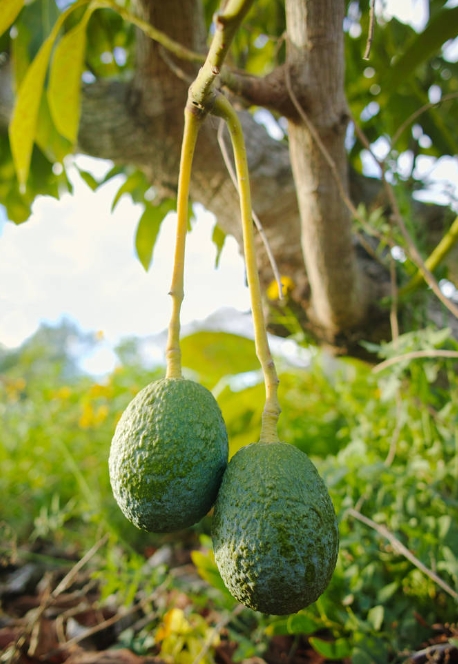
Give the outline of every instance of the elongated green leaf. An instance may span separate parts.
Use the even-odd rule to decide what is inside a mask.
[[[216,245],[215,269],[219,266],[220,257],[226,240],[226,235],[222,229],[216,224],[213,230],[212,238],[212,242]]]
[[[135,241],[135,246],[138,257],[143,267],[147,271],[151,263],[155,244],[159,233],[160,227],[167,213],[174,208],[174,202],[167,199],[157,206],[147,205],[140,219],[137,229]]]
[[[14,22],[24,5],[24,0],[3,0],[0,15],[0,35],[2,35]]]
[[[221,592],[229,604],[235,605],[236,601],[227,589],[220,575],[215,561],[213,552],[210,550],[205,553],[200,551],[195,550],[191,552],[192,560],[200,576],[212,586]]]
[[[300,612],[284,618],[280,618],[273,621],[266,627],[265,631],[268,636],[271,637],[275,635],[300,635],[298,634],[307,635],[313,634],[320,626],[319,622],[314,618],[309,616],[304,613]]]
[[[86,45],[86,32],[87,24],[92,13],[96,9],[96,5],[91,4],[81,20],[76,26],[60,39],[55,49],[50,69],[50,74],[47,95],[52,118],[58,132],[73,144],[76,142],[80,116],[80,104],[81,78],[83,70]]]
[[[10,142],[14,162],[20,186],[25,187],[29,172],[31,156],[36,132],[37,122],[44,82],[55,35],[51,35],[44,43],[28,70],[21,84],[9,129]]]
[[[57,132],[50,113],[48,101],[46,95],[42,95],[40,103],[35,140],[37,144],[50,161],[62,163],[65,156],[72,151],[72,146],[70,142]],[[33,174],[33,161],[32,159],[31,170]]]
[[[90,188],[92,191],[96,191],[100,184],[94,177],[91,173],[82,169],[78,168],[78,172],[80,176]]]
[[[415,69],[435,53],[450,39],[455,38],[458,33],[458,7],[448,9],[444,9],[436,13],[427,25],[423,32],[418,35],[411,41],[406,50],[398,60],[392,66],[386,82],[383,86],[385,90],[392,91],[402,82],[409,79]]]
[[[37,128],[37,121],[46,73],[48,68],[51,52],[58,34],[67,16],[77,8],[87,4],[88,0],[81,0],[70,7],[61,15],[55,24],[49,36],[42,45],[37,55],[28,69],[21,83],[18,93],[16,103],[9,128],[9,133],[12,155],[21,189],[25,188],[29,172],[31,156]]]
[[[310,643],[316,652],[329,659],[339,660],[349,656],[352,650],[348,640],[341,638],[333,642],[325,641],[317,637],[310,637],[309,639]]]
[[[289,634],[312,634],[317,630],[318,626],[317,620],[303,613],[298,613],[290,616],[287,620],[287,629]]]
[[[124,194],[130,194],[134,202],[138,202],[143,201],[144,194],[149,187],[150,186],[143,172],[138,170],[135,170],[127,176],[125,180],[118,190],[113,200],[111,207],[111,211],[113,211]]]
[[[384,617],[384,609],[383,605],[376,605],[369,610],[368,615],[368,621],[375,631],[380,631],[383,623]]]
[[[224,376],[259,370],[259,363],[255,351],[254,342],[250,339],[233,334],[216,331],[200,331],[183,338],[181,342],[182,361],[183,366],[194,371],[199,374],[201,380],[205,382],[207,387],[212,388]]]

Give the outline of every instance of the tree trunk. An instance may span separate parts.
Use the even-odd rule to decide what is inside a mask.
[[[311,288],[311,313],[326,331],[326,336],[352,328],[365,317],[367,306],[363,292],[363,275],[359,273],[352,239],[350,214],[343,200],[335,175],[339,178],[343,190],[348,194],[347,160],[344,140],[349,117],[344,91],[344,60],[343,23],[345,7],[343,0],[286,0],[286,13],[288,40],[287,63],[294,74],[292,81],[294,92],[308,119],[289,120],[290,153],[301,218],[301,238],[306,268]],[[330,168],[329,159],[334,163],[334,169]],[[319,145],[314,135],[315,131],[320,140]]]
[[[313,137],[309,126],[293,108],[281,69],[276,74],[256,82],[247,77],[231,88],[256,103],[254,96],[258,95],[289,114],[290,154],[286,145],[271,138],[247,111],[240,112],[246,139],[254,208],[260,218],[282,275],[290,276],[293,284],[286,303],[303,329],[338,352],[361,355],[360,339],[376,341],[389,338],[388,312],[377,303],[389,293],[389,277],[385,269],[352,240],[350,218],[328,163]],[[143,170],[160,195],[176,195],[184,111],[189,83],[178,76],[162,54],[160,47],[139,31],[137,37],[137,67],[131,82],[103,80],[84,86],[78,149],[90,155],[136,166]],[[348,114],[343,88],[343,0],[287,0],[288,40],[288,63],[293,90],[331,158],[344,189],[349,187],[344,143]],[[191,198],[213,212],[224,231],[241,240],[239,202],[217,144],[217,120],[208,117],[201,131],[196,150],[191,189]],[[135,11],[171,37],[196,51],[206,52],[206,40],[200,0],[170,0],[166,3],[155,0],[136,0]],[[8,67],[0,67],[0,126],[5,127],[12,110],[11,84]],[[362,199],[367,205],[373,198],[365,178],[350,182],[350,194],[356,204]],[[258,237],[260,275],[264,287],[272,281],[273,273]],[[197,71],[194,64],[175,62],[185,77],[192,81]],[[286,333],[282,325],[270,322],[273,330]],[[270,303],[270,311],[275,313],[277,303]]]

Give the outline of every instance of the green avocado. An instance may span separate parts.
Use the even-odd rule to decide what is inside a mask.
[[[237,600],[250,608],[267,614],[284,615],[296,612],[314,602],[323,593],[331,578],[337,561],[339,538],[335,511],[325,484],[307,455],[292,445],[280,442],[250,444],[240,449],[231,460],[224,475],[215,505],[212,532],[213,544],[216,562],[225,585]]]
[[[109,458],[110,481],[115,499],[125,516],[140,529],[153,532],[169,532],[179,530],[194,524],[205,516],[214,503],[228,461],[228,442],[226,428],[217,402],[208,390],[196,382],[180,378],[164,378],[150,384],[140,391],[130,403],[121,417],[112,440]]]

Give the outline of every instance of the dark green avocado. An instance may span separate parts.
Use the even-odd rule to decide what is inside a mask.
[[[140,391],[130,403],[121,417],[112,440],[109,459],[110,480],[114,496],[124,515],[138,528],[153,532],[169,532],[179,530],[194,524],[205,516],[214,503],[228,461],[228,444],[226,428],[217,402],[208,390],[196,382],[184,379],[164,378],[150,384]]]
[[[250,608],[267,614],[282,615],[294,613],[316,601],[326,588],[334,571],[338,554],[338,530],[335,512],[325,484],[307,455],[292,445],[278,442],[252,444],[240,449],[231,460],[224,475],[215,505],[212,534],[216,562],[225,585],[237,600]]]

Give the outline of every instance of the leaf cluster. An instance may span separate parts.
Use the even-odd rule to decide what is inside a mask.
[[[75,150],[80,111],[80,87],[103,78],[129,80],[135,67],[135,31],[131,22],[124,20],[132,9],[129,3],[76,1],[60,6],[55,0],[41,0],[25,4],[20,0],[8,0],[7,9],[0,24],[0,52],[9,55],[13,69],[17,102],[9,134],[0,133],[0,197],[10,220],[20,224],[29,217],[32,203],[37,195],[59,196],[72,188],[66,174],[66,158]],[[368,61],[363,58],[369,36],[369,15],[367,4],[348,0],[345,24],[346,93],[353,118],[377,153],[383,155],[384,166],[393,181],[400,181],[407,196],[428,186],[428,176],[416,168],[420,157],[435,159],[458,152],[453,119],[458,111],[457,64],[446,49],[458,30],[458,10],[441,0],[429,2],[429,20],[421,33],[394,18],[388,21],[377,15]],[[259,0],[246,17],[244,29],[237,32],[231,49],[229,66],[262,77],[285,61],[285,16],[283,3]],[[123,191],[144,207],[135,238],[136,253],[145,269],[150,265],[160,224],[172,205],[171,200],[151,197],[151,192],[143,174],[126,165],[116,171],[127,179]],[[348,154],[352,168],[362,173],[371,161],[365,146],[351,131],[348,136]],[[203,5],[209,36],[213,17],[220,4],[214,0],[204,0]],[[104,183],[83,172],[82,176],[94,190]],[[214,240],[219,253],[225,236],[215,228]],[[453,202],[453,192],[443,191],[448,201]],[[373,160],[369,168],[378,173],[378,167]],[[396,238],[402,248],[403,238]]]

